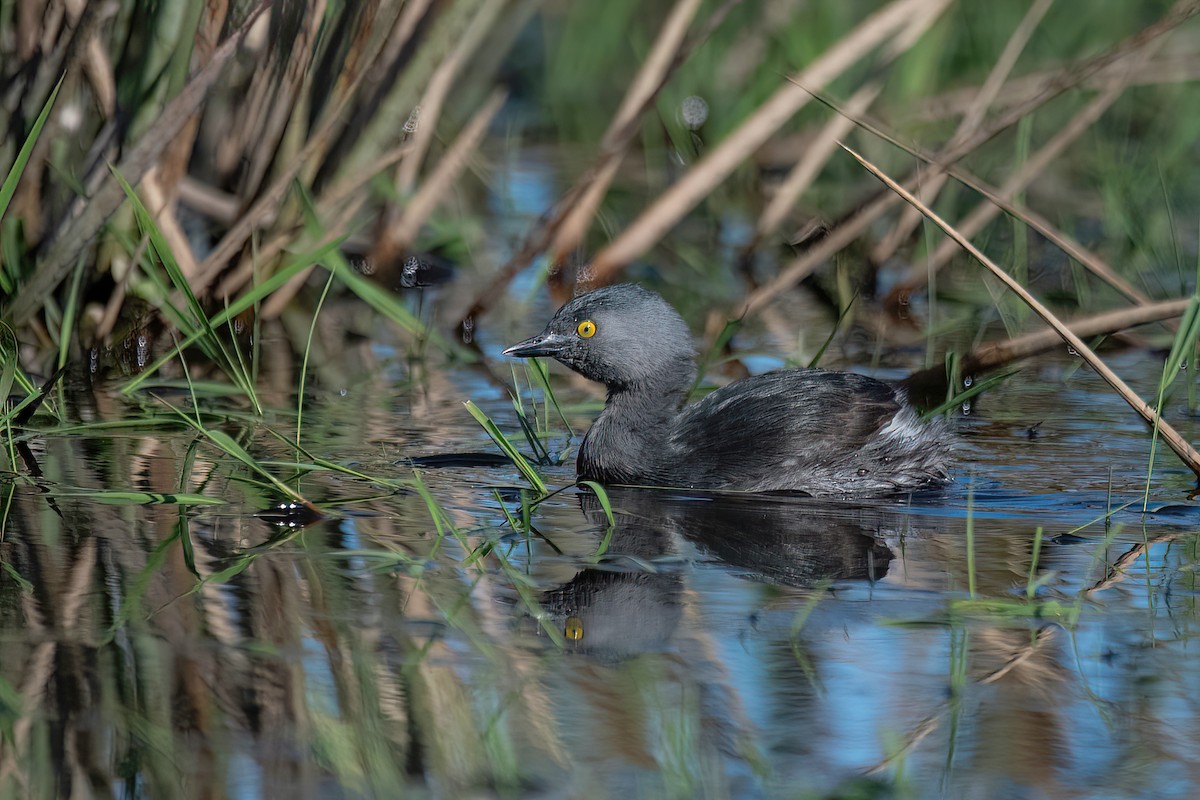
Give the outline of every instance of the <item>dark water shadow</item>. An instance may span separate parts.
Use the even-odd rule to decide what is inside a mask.
[[[615,660],[668,649],[681,619],[681,595],[687,587],[682,565],[695,554],[742,578],[792,589],[814,589],[832,582],[877,580],[886,574],[894,554],[879,538],[910,522],[891,507],[833,505],[783,497],[744,497],[688,495],[641,489],[612,489],[609,493],[614,519],[612,530],[599,500],[588,491],[580,495],[580,507],[591,523],[610,537],[605,556],[596,566],[583,569],[567,583],[542,594],[541,608],[551,615],[571,650]]]

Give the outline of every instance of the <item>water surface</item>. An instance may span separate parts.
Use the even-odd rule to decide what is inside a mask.
[[[333,514],[317,523],[255,515],[279,499],[261,480],[182,426],[46,431],[28,438],[41,479],[5,481],[0,612],[5,737],[0,779],[42,797],[77,789],[122,796],[885,797],[1192,797],[1197,767],[1196,692],[1200,671],[1189,645],[1196,614],[1197,516],[1187,472],[1162,455],[1151,483],[1151,513],[1141,514],[1150,438],[1130,410],[1066,353],[1049,357],[952,417],[964,443],[956,482],[946,493],[864,503],[615,490],[613,526],[591,492],[570,488],[539,505],[511,466],[452,466],[414,470],[407,458],[495,450],[458,401],[470,396],[521,442],[503,388],[469,365],[412,381],[398,352],[362,342],[339,359],[336,379],[318,369],[305,405],[304,445],[329,461],[402,483],[393,488],[322,469],[294,479],[293,454],[230,402],[225,430]],[[150,396],[129,400],[72,386],[66,416],[96,422],[146,415]],[[112,488],[221,498],[219,507],[98,501],[83,491]],[[1113,356],[1113,365],[1148,393],[1159,368],[1150,352]],[[595,395],[564,378],[557,383],[575,431],[585,430]],[[543,470],[553,489],[570,485],[570,462]],[[292,421],[282,396],[265,423],[285,431]],[[1181,399],[1171,409],[1185,437],[1196,433]],[[573,444],[557,421],[547,442],[554,453]]]

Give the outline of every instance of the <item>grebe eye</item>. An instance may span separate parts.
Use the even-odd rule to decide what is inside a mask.
[[[596,324],[590,320],[585,320],[577,325],[577,333],[583,338],[591,338],[596,332]]]

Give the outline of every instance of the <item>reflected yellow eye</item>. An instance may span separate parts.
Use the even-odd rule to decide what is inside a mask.
[[[582,619],[572,616],[567,618],[564,630],[564,635],[566,639],[573,641],[580,641],[584,636]]]
[[[591,338],[596,332],[596,325],[590,320],[585,320],[577,325],[577,333],[583,338]]]

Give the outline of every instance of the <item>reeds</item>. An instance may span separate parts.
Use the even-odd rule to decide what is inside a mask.
[[[109,340],[136,302],[149,301],[165,329],[147,366],[121,387],[132,397],[185,357],[225,380],[260,417],[259,354],[238,333],[295,307],[346,294],[400,328],[414,357],[466,362],[478,358],[389,289],[399,263],[452,225],[463,253],[492,249],[443,210],[457,198],[464,216],[478,210],[461,197],[488,185],[490,152],[512,104],[495,84],[502,57],[530,20],[553,22],[558,11],[504,0],[459,0],[446,4],[380,0],[358,6],[252,3],[239,8],[166,3],[145,25],[155,35],[139,40],[134,0],[114,4],[122,30],[105,28],[110,11],[87,4],[21,20],[5,68],[14,81],[3,116],[3,152],[12,156],[0,189],[0,304],[25,352],[7,348],[4,380],[33,398],[36,384],[24,376],[31,357],[55,368],[80,360],[86,348]],[[865,254],[865,279],[852,287],[839,275],[838,319],[825,343],[803,360],[815,363],[848,331],[866,325],[884,347],[912,334],[925,339],[926,365],[945,360],[973,384],[948,386],[941,412],[1004,379],[977,375],[1055,346],[1053,337],[1024,331],[1003,300],[975,295],[963,317],[1007,316],[1006,341],[981,326],[970,349],[950,335],[940,295],[970,274],[954,260],[960,244],[916,232],[917,211],[896,212],[900,194],[866,187],[840,157],[836,141],[855,136],[878,164],[906,153],[919,163],[897,186],[951,219],[962,240],[997,235],[996,217],[1008,214],[1016,265],[1026,265],[1029,227],[1102,283],[1073,274],[1078,291],[1058,308],[1036,307],[1049,318],[1074,317],[1058,334],[1129,400],[1195,471],[1196,451],[1085,348],[1081,338],[1178,316],[1189,303],[1156,290],[1146,272],[1121,263],[1104,241],[1080,242],[1069,220],[1039,210],[1038,177],[1076,165],[1071,155],[1129,102],[1130,87],[1178,80],[1177,63],[1193,42],[1177,32],[1200,11],[1197,1],[1176,2],[1160,16],[1113,14],[1068,52],[1048,52],[1042,37],[1068,11],[1048,0],[997,12],[993,57],[970,65],[978,87],[967,101],[942,58],[974,11],[947,0],[898,0],[876,4],[865,18],[837,8],[814,11],[814,28],[837,30],[785,54],[755,52],[740,82],[732,78],[737,32],[759,11],[679,0],[644,16],[632,41],[637,60],[608,53],[625,31],[596,29],[587,40],[555,42],[554,65],[578,49],[589,59],[624,59],[623,84],[602,87],[576,121],[551,108],[545,129],[595,131],[580,168],[563,170],[567,188],[508,258],[481,258],[449,296],[464,333],[501,298],[513,277],[543,252],[556,291],[568,291],[573,253],[595,252],[581,282],[614,280],[644,253],[666,258],[665,274],[681,274],[674,229],[689,218],[722,225],[731,197],[748,206],[751,235],[736,245],[737,263],[692,259],[711,284],[742,281],[745,292],[725,302],[738,324],[713,325],[712,363],[729,359],[736,325],[767,310],[850,246]],[[545,445],[551,402],[540,419],[515,408],[532,457],[522,456],[497,429],[488,431],[531,486],[544,493],[536,467],[563,460]],[[685,131],[676,115],[678,101],[705,80],[713,119]],[[756,160],[785,176],[774,194],[743,198]],[[295,451],[299,453],[307,359],[301,365]],[[1196,346],[1186,323],[1171,347],[1180,358]],[[551,74],[541,85],[547,105],[566,96]],[[1008,286],[1034,296],[1033,271]],[[86,147],[63,150],[62,135],[75,132]],[[911,312],[922,294],[929,298],[928,319]],[[211,228],[201,237],[188,230],[198,216]],[[800,227],[822,230],[803,242],[792,237]],[[813,226],[813,204],[829,207]]]
[[[491,16],[474,15],[478,3],[468,0],[440,6],[391,0],[326,9],[324,4],[160,4],[149,18],[139,17],[135,0],[99,11],[96,3],[19,18],[46,26],[9,31],[18,51],[4,56],[5,72],[22,92],[15,113],[0,114],[0,149],[18,133],[25,142],[7,169],[0,193],[0,216],[4,221],[0,293],[3,317],[18,327],[58,322],[60,286],[73,273],[77,282],[75,315],[103,307],[103,323],[83,333],[102,341],[111,334],[130,294],[142,294],[165,249],[145,250],[122,205],[132,196],[121,188],[122,178],[145,198],[142,231],[148,218],[179,271],[172,278],[173,293],[156,299],[170,324],[177,322],[169,300],[189,294],[212,316],[214,308],[254,306],[268,316],[276,315],[303,284],[314,258],[266,293],[259,288],[289,268],[292,254],[339,246],[386,207],[368,191],[369,182],[402,163],[404,215],[386,234],[397,259],[418,245],[423,223],[436,210],[479,145],[483,130],[505,101],[497,94],[442,159],[434,144],[437,130],[455,125],[459,106],[426,116],[411,147],[403,124],[422,100],[420,86],[436,75],[440,94],[489,85],[491,72],[462,70],[485,49],[511,40],[500,1],[491,3]],[[225,227],[211,243],[184,232],[184,224],[216,208]],[[59,144],[67,125],[96,138],[90,149],[66,153]],[[77,176],[73,195],[39,189],[68,173]],[[454,49],[457,21],[473,16],[473,38]],[[34,125],[23,132],[21,111],[36,99],[43,107]],[[391,315],[419,338],[425,331],[393,309]],[[344,136],[353,121],[366,122],[366,135]],[[122,265],[131,259],[147,268],[130,272]],[[44,79],[56,63],[58,87]],[[114,12],[119,26],[101,25]],[[374,263],[375,272],[386,272],[392,265]],[[48,47],[37,62],[32,53]],[[425,337],[442,347],[444,338]]]

